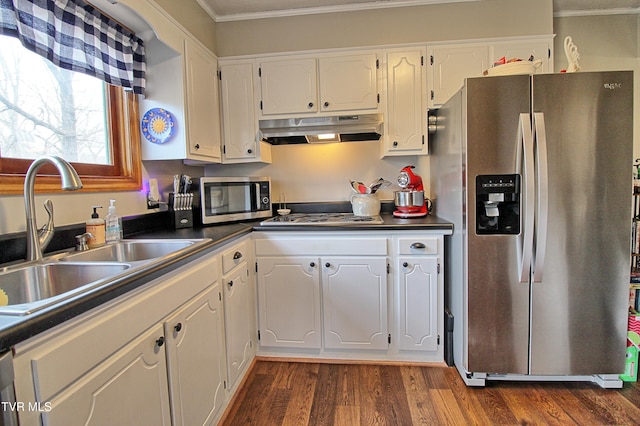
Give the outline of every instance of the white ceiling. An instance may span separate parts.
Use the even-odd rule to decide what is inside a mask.
[[[217,22],[247,19],[320,13],[354,10],[408,6],[444,3],[480,1],[482,0],[196,0]],[[616,13],[640,13],[640,0],[553,0],[554,14],[559,16],[566,15]]]

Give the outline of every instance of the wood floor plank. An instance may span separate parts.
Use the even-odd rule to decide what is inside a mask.
[[[548,425],[640,425],[640,386],[636,383],[625,383],[621,390],[602,389],[591,383],[571,382],[554,383],[490,382],[484,387],[467,387],[455,368],[360,364],[324,364],[264,361],[260,360],[255,363],[222,423],[223,426],[247,425],[285,426],[420,425],[507,425],[525,424]]]

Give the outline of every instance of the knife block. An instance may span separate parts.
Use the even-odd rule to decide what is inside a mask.
[[[169,204],[170,222],[174,229],[189,228],[193,228],[193,210],[191,204],[187,205],[177,206],[175,194],[170,192],[169,197]],[[186,195],[184,194],[178,194],[181,195]]]

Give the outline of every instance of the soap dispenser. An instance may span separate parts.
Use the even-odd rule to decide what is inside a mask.
[[[105,221],[98,216],[97,209],[103,206],[92,206],[93,212],[91,215],[91,219],[86,222],[86,232],[92,235],[86,240],[90,248],[101,246],[105,244]]]
[[[105,233],[106,243],[109,244],[116,243],[122,240],[123,235],[122,228],[122,222],[116,211],[115,200],[110,200],[110,205],[108,209],[108,213],[105,219],[106,235]]]

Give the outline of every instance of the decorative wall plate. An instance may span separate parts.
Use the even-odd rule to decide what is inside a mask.
[[[141,126],[143,135],[150,143],[163,144],[169,141],[173,136],[175,132],[175,120],[173,115],[168,111],[162,108],[152,108],[145,113],[141,121]]]

